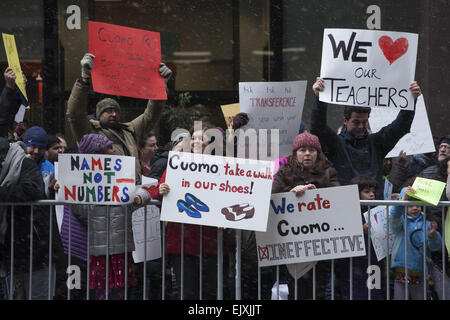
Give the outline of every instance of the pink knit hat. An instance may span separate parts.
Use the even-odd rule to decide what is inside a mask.
[[[317,136],[309,133],[307,132],[303,132],[295,137],[294,142],[293,140],[292,150],[293,154],[297,149],[301,147],[312,147],[316,149],[319,153],[322,152],[321,145]]]

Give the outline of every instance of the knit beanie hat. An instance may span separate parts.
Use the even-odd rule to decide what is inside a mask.
[[[34,126],[32,127],[26,131],[23,137],[23,141],[27,147],[30,146],[39,146],[45,148],[47,148],[48,137],[46,131],[42,128],[38,126]]]
[[[441,143],[445,143],[450,145],[450,135],[449,135],[442,137],[439,141],[438,148]]]
[[[96,115],[97,119],[99,119],[101,114],[105,109],[112,108],[116,109],[120,114],[120,106],[117,101],[111,98],[104,98],[97,103],[96,108]]]
[[[322,152],[321,145],[317,136],[309,133],[307,132],[303,132],[295,137],[292,147],[292,152],[294,153],[298,148],[303,147],[312,147],[316,149],[319,153]]]
[[[78,149],[80,153],[85,154],[101,154],[105,151],[104,150],[111,146],[114,143],[106,137],[102,135],[96,134],[85,134],[82,138],[80,142],[78,144]]]

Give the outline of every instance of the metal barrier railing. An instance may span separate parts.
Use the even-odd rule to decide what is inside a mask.
[[[10,206],[10,259],[8,268],[6,259],[1,259],[3,271],[0,275],[3,279],[4,298],[11,300],[15,299],[15,277],[20,277],[23,282],[27,281],[26,292],[28,300],[34,299],[33,290],[33,259],[34,223],[36,219],[40,218],[35,209],[48,208],[49,212],[48,270],[47,289],[47,300],[53,299],[55,283],[55,272],[63,272],[54,268],[53,251],[54,230],[53,226],[55,209],[55,205],[65,205],[69,207],[69,225],[67,261],[67,265],[71,267],[72,257],[72,233],[71,218],[73,205],[51,200],[42,200],[37,202],[21,203],[0,203],[0,206]],[[242,299],[242,291],[255,283],[248,283],[242,284],[242,230],[234,230],[234,257],[235,261],[233,271],[224,276],[224,229],[217,227],[217,299]],[[16,207],[30,207],[29,255],[28,280],[21,274],[17,274],[14,269],[14,260],[21,258],[15,256],[14,248],[15,238],[15,223]],[[443,272],[440,281],[434,283],[436,293],[440,299],[447,300],[449,287],[445,273],[446,267],[445,232],[445,211],[450,205],[450,200],[438,204],[441,210],[442,231],[441,255],[442,263],[441,268]],[[427,217],[427,208],[436,207],[419,201],[377,200],[371,201],[361,200],[360,204],[368,208],[369,215],[368,241],[367,248],[371,248],[371,227],[370,210],[376,206],[386,206],[388,213],[390,206],[407,206],[418,205],[423,206],[424,222]],[[170,271],[169,276],[173,277],[173,263],[170,268],[166,268],[169,264],[165,251],[166,241],[166,234],[165,223],[161,221],[161,239],[162,243],[161,268],[161,299],[165,300],[167,296],[166,288],[167,284],[166,273]],[[185,280],[195,276],[191,274],[185,274],[185,264],[192,262],[185,260],[184,248],[185,228],[181,224],[181,249],[180,260],[179,287],[176,291],[180,294],[174,298],[184,299]],[[198,272],[198,298],[203,300],[204,274],[212,271],[203,265],[203,259],[206,255],[203,251],[203,229],[200,225],[199,234],[200,240]],[[427,255],[426,242],[426,223],[423,229],[423,299],[429,299],[429,270],[430,262]],[[127,244],[129,207],[124,205],[125,215],[125,236],[124,261],[125,265],[124,280],[124,299],[129,299],[128,276],[128,248]],[[144,248],[145,256],[142,273],[142,299],[146,301],[153,284],[148,282],[147,255],[147,232],[144,232]],[[109,274],[115,270],[110,270],[109,257],[110,240],[109,235],[109,220],[110,210],[108,206],[106,232],[107,241],[106,248],[106,264],[105,299],[109,299]],[[267,287],[262,288],[263,277],[262,268],[258,266],[253,281],[257,283],[257,294],[250,299],[269,299]],[[90,222],[87,229],[86,293],[85,300],[91,299],[90,284]],[[404,299],[409,299],[408,246],[405,247]],[[335,260],[330,260],[331,269],[328,288],[331,292],[329,299],[335,300]],[[277,284],[271,288],[275,290],[275,298],[280,299],[280,266],[276,266],[274,275],[268,283]],[[386,300],[391,300],[390,255],[386,256]],[[315,264],[309,273],[312,278],[312,299],[317,299],[317,269]],[[298,290],[305,290],[299,285],[297,280],[290,278],[293,283],[293,292],[290,292],[290,299],[298,300]],[[353,258],[349,258],[350,274],[350,294],[349,299],[353,300]],[[367,251],[368,267],[372,264],[371,249]],[[409,243],[407,228],[404,228],[404,243]],[[71,300],[71,289],[67,282],[67,300]],[[145,206],[144,230],[147,230],[147,210]],[[152,200],[147,205],[160,205],[160,201]],[[373,289],[367,285],[369,301]],[[388,235],[391,215],[387,214]],[[386,237],[387,248],[390,248],[389,237]],[[294,278],[297,279],[297,268],[294,267]],[[407,225],[407,217],[405,213],[403,223]],[[228,288],[226,296],[224,292],[224,285]],[[177,283],[171,277],[170,284]],[[234,284],[234,295],[230,293],[233,286]],[[249,282],[248,277],[244,281]],[[41,291],[38,296],[42,297]]]

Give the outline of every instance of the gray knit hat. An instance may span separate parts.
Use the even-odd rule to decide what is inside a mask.
[[[97,103],[96,108],[96,115],[97,119],[99,119],[102,112],[107,109],[109,108],[113,108],[117,110],[120,114],[120,106],[117,101],[111,98],[104,98]]]

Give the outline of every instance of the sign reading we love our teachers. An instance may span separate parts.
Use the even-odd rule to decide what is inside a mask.
[[[58,194],[57,200],[62,202],[107,205],[121,205],[133,201],[133,196],[135,188],[135,157],[109,155],[87,154],[59,154],[57,172],[60,188]]]
[[[336,104],[372,107],[380,107],[403,110],[414,110],[414,99],[408,85],[414,80],[418,42],[418,34],[371,30],[333,29],[324,29],[321,68],[321,75],[325,83],[325,89],[319,95],[320,101]]]

